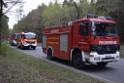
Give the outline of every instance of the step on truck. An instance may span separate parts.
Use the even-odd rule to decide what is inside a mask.
[[[119,42],[119,38],[116,26],[116,22],[112,20],[113,19],[107,17],[103,18],[92,18],[91,16],[87,16],[87,18],[83,18],[70,23],[68,25],[64,26],[53,27],[45,28],[43,31],[42,42],[42,46],[43,52],[47,54],[48,59],[58,58],[61,59],[68,61],[70,61],[74,67],[79,68],[81,68],[84,64],[88,63],[92,64],[96,64],[101,67],[107,66],[106,65],[110,62],[115,62],[119,60],[120,56],[119,50],[120,48]]]

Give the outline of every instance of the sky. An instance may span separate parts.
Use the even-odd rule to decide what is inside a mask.
[[[31,11],[34,9],[36,9],[39,5],[43,5],[41,4],[43,3],[47,5],[51,2],[54,2],[56,0],[21,0],[25,2],[23,7],[24,15],[26,15]],[[9,28],[12,29],[14,24],[18,22],[17,21],[16,14],[11,12],[10,12],[6,15],[10,18],[9,19],[8,25],[9,23]],[[14,6],[11,10],[11,11],[15,11],[17,6]],[[60,4],[62,0],[59,0]]]

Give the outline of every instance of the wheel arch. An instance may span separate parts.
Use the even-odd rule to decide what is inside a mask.
[[[48,47],[46,51],[47,55],[48,53],[49,48],[52,52],[52,58],[54,56],[54,52],[53,47],[49,46]]]
[[[70,61],[72,61],[73,55],[76,51],[77,52],[81,53],[82,56],[81,50],[77,48],[73,48],[75,49],[71,49],[70,57]]]

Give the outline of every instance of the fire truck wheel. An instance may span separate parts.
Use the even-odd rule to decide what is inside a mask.
[[[72,63],[75,68],[81,69],[83,67],[83,63],[81,54],[77,52],[78,53],[75,53],[73,54]]]
[[[35,48],[37,47],[32,47],[33,50],[37,49]]]
[[[21,43],[21,49],[24,49],[24,47]]]
[[[47,57],[50,61],[51,60],[53,59],[52,54],[52,50],[50,49],[48,49]]]
[[[20,46],[17,46],[17,48],[20,48]]]
[[[109,63],[105,62],[100,62],[96,64],[100,67],[104,67]]]
[[[17,48],[21,48],[18,44],[17,47]]]

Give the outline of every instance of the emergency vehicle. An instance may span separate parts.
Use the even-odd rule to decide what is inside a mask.
[[[17,44],[17,37],[18,33],[13,33],[10,37],[9,43],[13,46],[16,46]]]
[[[47,54],[48,59],[53,59],[54,57],[65,60],[70,61],[74,67],[79,68],[88,63],[92,64],[96,64],[101,67],[107,66],[106,65],[110,62],[115,62],[119,60],[120,56],[119,50],[120,48],[119,42],[119,38],[116,26],[116,22],[109,18],[93,18],[89,16],[86,17],[88,18],[84,18],[77,20],[74,21],[74,22],[67,26],[61,26],[49,28],[44,29],[42,38],[43,46],[42,45],[43,52]]]
[[[19,32],[21,33],[18,33],[17,38],[17,47],[22,49],[27,48],[33,48],[31,49],[35,50],[37,46],[37,43],[36,34],[32,32],[25,32],[27,33],[23,32]]]

